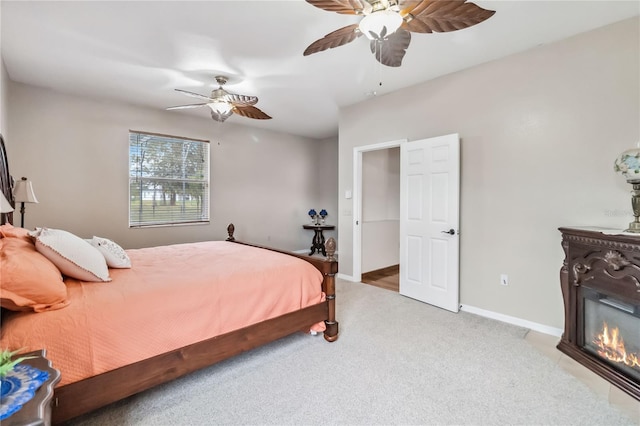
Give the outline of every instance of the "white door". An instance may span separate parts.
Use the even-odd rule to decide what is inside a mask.
[[[455,312],[459,309],[459,139],[457,134],[401,143],[400,212],[400,294]]]

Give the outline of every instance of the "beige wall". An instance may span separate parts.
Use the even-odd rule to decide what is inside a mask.
[[[0,51],[0,132],[5,138],[9,135],[7,133],[8,109],[8,86],[9,80],[4,62],[1,53],[1,48]]]
[[[69,230],[83,237],[95,235],[111,238],[126,248],[225,238],[227,224],[233,222],[236,226],[236,236],[241,239],[291,250],[298,250],[310,246],[311,235],[301,228],[309,208],[325,202],[325,208],[337,211],[337,165],[330,165],[328,174],[323,171],[324,162],[332,160],[337,164],[337,139],[320,141],[238,125],[231,122],[217,123],[208,118],[191,117],[183,114],[87,99],[11,82],[9,117],[12,131],[6,142],[12,172],[16,178],[26,176],[32,180],[39,203],[27,205],[25,227],[45,226]],[[211,140],[211,225],[198,225],[137,229],[128,229],[128,133],[129,129]]]
[[[563,310],[558,275],[563,259],[558,226],[599,225],[623,229],[631,219],[629,185],[612,171],[613,162],[617,155],[640,140],[640,43],[638,19],[634,18],[571,38],[463,71],[343,109],[340,116],[339,149],[339,195],[353,187],[353,147],[407,138],[413,140],[459,132],[461,139],[461,173],[460,286],[462,304],[556,328],[563,326]],[[340,198],[339,248],[342,274],[352,274],[352,200]],[[498,284],[501,272],[509,274],[510,286]]]
[[[335,230],[322,232],[325,238],[333,237],[337,243],[338,207],[338,141],[337,136],[323,140],[319,141],[315,144],[316,148],[316,161],[319,168],[315,177],[316,183],[320,192],[317,202],[309,206],[307,210],[314,208],[319,212],[323,208],[327,211],[326,224],[337,226]],[[313,231],[308,231],[308,247],[312,244]]]
[[[8,79],[3,59],[2,52],[2,39],[0,34],[0,134],[5,136],[6,110],[6,100],[7,94],[5,86],[6,86]],[[0,18],[1,16],[2,8],[2,4],[0,1]]]

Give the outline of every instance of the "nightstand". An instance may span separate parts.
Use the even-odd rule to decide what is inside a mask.
[[[34,397],[29,401],[23,405],[21,409],[8,418],[2,421],[2,426],[47,426],[51,424],[51,403],[53,396],[53,391],[54,387],[60,380],[60,372],[52,367],[50,362],[46,357],[46,353],[44,349],[23,354],[19,356],[34,356],[36,357],[21,362],[49,373],[49,378],[36,392]]]

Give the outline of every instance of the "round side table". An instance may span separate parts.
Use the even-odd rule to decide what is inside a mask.
[[[323,233],[324,230],[331,230],[335,229],[335,225],[317,224],[307,224],[303,225],[304,229],[314,230],[314,234],[310,251],[309,256],[313,255],[316,251],[326,257],[325,240]]]

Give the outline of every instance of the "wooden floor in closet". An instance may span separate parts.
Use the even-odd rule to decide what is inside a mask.
[[[397,292],[399,291],[399,265],[392,266],[369,272],[363,273],[361,281],[366,284],[372,285],[378,287]]]

